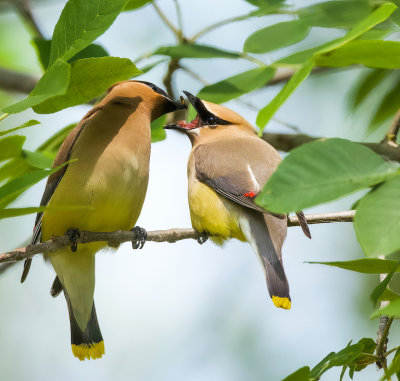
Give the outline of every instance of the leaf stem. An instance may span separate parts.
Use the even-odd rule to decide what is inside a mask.
[[[183,26],[183,19],[180,5],[178,0],[174,0],[176,12],[177,13],[178,27],[179,37],[178,35],[179,43],[182,44],[184,39]]]
[[[387,357],[391,354],[396,351],[400,348],[400,346],[396,346],[398,347],[393,348],[385,353],[384,356]]]
[[[245,15],[237,16],[222,20],[205,28],[201,30],[190,38],[188,41],[192,43],[200,37],[218,28],[228,24],[231,23],[240,21],[245,19],[249,17],[248,13]]]
[[[182,38],[181,33],[172,23],[167,17],[161,10],[157,5],[155,1],[153,0],[151,2],[155,10],[159,16],[170,30],[174,33],[178,40]]]
[[[45,38],[34,18],[31,10],[29,6],[29,1],[27,0],[14,0],[12,2],[17,9],[18,13],[22,16],[31,28],[35,35],[35,36],[43,39]]]
[[[4,114],[0,115],[0,121],[4,120],[4,119],[10,115],[9,113],[2,113]]]
[[[249,55],[250,54],[244,53],[240,53],[240,57],[256,64],[261,67],[267,67],[268,65],[254,57]]]

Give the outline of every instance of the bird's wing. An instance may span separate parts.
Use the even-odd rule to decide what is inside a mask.
[[[84,117],[68,135],[60,147],[52,166],[54,168],[61,165],[69,160],[73,146],[79,137],[85,125],[102,107],[99,106],[94,108],[87,113]],[[40,203],[40,206],[44,206],[48,204],[55,190],[66,172],[68,165],[66,165],[58,171],[50,176],[46,184],[45,190]],[[36,216],[35,225],[31,242],[32,245],[41,240],[41,228],[43,212],[39,212]],[[21,283],[23,283],[28,275],[32,259],[30,258],[26,260],[25,259],[23,272],[21,278]]]
[[[245,207],[264,213],[269,213],[281,218],[286,218],[286,215],[277,215],[269,212],[263,209],[254,203],[254,199],[260,192],[268,179],[272,174],[279,163],[280,158],[277,152],[270,146],[259,138],[256,137],[243,140],[237,139],[233,140],[231,139],[200,145],[194,150],[196,175],[197,179],[211,188],[218,193],[235,202]]]

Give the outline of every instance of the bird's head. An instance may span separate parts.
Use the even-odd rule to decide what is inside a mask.
[[[197,113],[196,117],[192,121],[188,122],[184,120],[164,126],[165,129],[174,129],[182,132],[188,135],[192,142],[200,137],[204,137],[221,133],[223,134],[233,132],[232,127],[236,130],[240,130],[254,134],[255,130],[253,126],[239,114],[229,108],[216,104],[202,100],[188,92],[184,91],[189,101],[193,106]]]
[[[105,101],[112,104],[120,104],[121,106],[132,107],[138,107],[139,104],[150,113],[152,121],[164,114],[178,110],[187,108],[186,104],[172,98],[162,89],[150,82],[133,80],[127,80],[129,81],[118,82],[108,89],[107,94],[104,100]]]

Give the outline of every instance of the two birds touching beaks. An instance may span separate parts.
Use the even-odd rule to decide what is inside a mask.
[[[70,320],[72,353],[81,360],[100,358],[105,353],[103,340],[97,319],[93,297],[95,285],[95,254],[106,246],[106,242],[95,242],[76,246],[76,237],[81,230],[102,232],[133,229],[142,208],[148,186],[151,139],[150,123],[166,113],[186,108],[185,102],[174,100],[158,87],[148,82],[131,80],[118,83],[111,87],[102,101],[86,114],[62,143],[52,167],[68,163],[48,178],[41,204],[50,207],[37,215],[32,242],[47,241],[53,236],[69,235],[72,247],[65,247],[47,255],[57,275],[51,289],[51,295],[55,297],[63,291],[67,302]],[[287,216],[269,213],[255,204],[254,200],[277,167],[281,159],[277,151],[270,145],[258,137],[255,129],[241,116],[228,108],[207,102],[185,91],[186,96],[197,112],[196,118],[190,122],[180,121],[163,128],[181,131],[189,137],[193,147],[188,162],[188,198],[193,228],[220,244],[224,239],[234,238],[249,242],[255,251],[264,271],[270,296],[277,307],[290,309],[291,305],[288,282],[284,271],[281,250],[287,231]],[[136,227],[135,231],[142,247],[146,235],[143,229]],[[25,263],[21,282],[26,279],[31,263],[29,258]],[[303,230],[310,237],[306,221],[298,212]],[[81,206],[81,209],[59,208],[68,205]]]

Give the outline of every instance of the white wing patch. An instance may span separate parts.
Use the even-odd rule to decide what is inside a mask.
[[[250,166],[250,164],[247,164],[248,173],[249,173],[254,189],[252,189],[253,192],[258,193],[260,190],[260,186]]]

